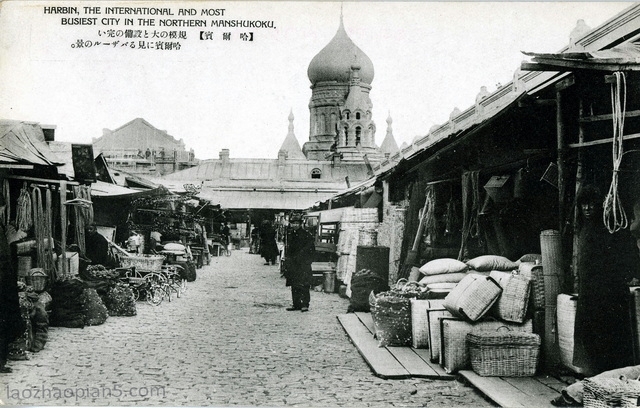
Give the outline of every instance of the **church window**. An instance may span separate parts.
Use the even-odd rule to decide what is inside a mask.
[[[356,112],[356,119],[359,120],[360,118],[361,117],[360,112]]]
[[[311,178],[314,179],[320,179],[322,173],[320,169],[316,168],[314,168],[311,172]]]
[[[349,120],[350,118],[350,113],[349,111],[345,111],[346,120]]]
[[[360,145],[361,143],[361,127],[357,126],[355,130],[356,136],[356,146]]]

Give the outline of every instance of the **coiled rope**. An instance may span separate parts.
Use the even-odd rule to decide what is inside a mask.
[[[608,192],[604,200],[603,207],[603,221],[607,230],[611,233],[627,228],[628,224],[628,220],[620,199],[618,189],[618,175],[623,155],[623,140],[624,120],[626,108],[626,81],[625,74],[621,72],[615,72],[615,83],[611,84],[613,134],[612,150],[613,168],[612,181]]]

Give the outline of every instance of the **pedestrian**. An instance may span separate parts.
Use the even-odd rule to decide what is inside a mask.
[[[230,245],[230,228],[228,222],[224,222],[222,225],[220,232],[225,241],[225,244],[230,251],[229,243]]]
[[[309,309],[310,297],[310,286],[312,282],[312,273],[311,264],[313,259],[314,249],[314,237],[302,227],[302,217],[298,215],[292,215],[289,221],[291,228],[288,233],[286,242],[284,266],[284,275],[286,279],[286,285],[291,287],[292,299],[292,306],[285,309],[289,311],[299,310],[306,313]]]
[[[579,215],[577,233],[578,248],[576,264],[576,270],[578,278],[578,294],[574,332],[575,342],[573,364],[584,369],[590,375],[627,366],[633,363],[632,352],[632,333],[629,320],[629,289],[627,282],[638,276],[638,268],[640,262],[633,238],[627,229],[610,235],[603,222],[602,209],[603,197],[595,186],[586,185],[577,197]]]
[[[276,239],[277,232],[273,227],[269,220],[264,220],[262,225],[260,229],[260,237],[261,247],[260,252],[261,256],[265,259],[265,265],[275,265],[275,263],[279,253],[279,251]]]
[[[251,231],[251,238],[250,251],[248,251],[252,254],[259,254],[260,252],[260,229],[256,225]]]
[[[561,395],[551,401],[551,405],[566,407],[583,405],[584,385],[583,381],[578,381],[566,387],[561,391]],[[593,378],[613,378],[617,379],[622,376],[634,380],[640,377],[640,365],[631,365],[625,367],[604,371],[594,376]],[[633,207],[634,214],[630,224],[629,230],[631,234],[636,241],[636,246],[640,251],[640,200],[637,200]],[[583,206],[582,213],[585,210],[590,211],[588,207],[592,205],[592,201],[597,200],[597,193],[588,189],[582,195],[579,201],[580,205]],[[595,199],[589,195],[596,197]],[[617,341],[621,339],[613,339]]]
[[[0,217],[0,373],[11,373],[12,369],[6,366],[9,352],[9,345],[17,338],[25,332],[26,327],[21,315],[18,293],[17,276],[17,272],[12,261],[11,252],[9,246],[4,223],[4,217]],[[3,196],[0,194],[0,213],[4,213],[5,202]]]

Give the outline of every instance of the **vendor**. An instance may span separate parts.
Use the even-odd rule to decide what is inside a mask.
[[[584,388],[584,382],[578,381],[561,390],[561,395],[551,401],[552,405],[564,407],[579,406],[583,406]],[[633,380],[640,377],[640,365],[633,365],[620,368],[616,368],[612,370],[605,371],[592,378],[614,378],[618,379],[622,376]],[[630,232],[636,240],[636,246],[640,250],[640,200],[637,200],[633,208],[634,214],[630,224]],[[583,206],[586,202],[582,201]],[[623,340],[621,339],[613,339],[616,340]]]
[[[85,257],[89,259],[91,264],[95,265],[99,264],[104,266],[107,268],[113,268],[118,266],[116,259],[111,254],[109,248],[109,244],[106,238],[99,233],[95,224],[88,224],[85,229]]]
[[[583,188],[577,198],[579,221],[577,233],[578,247],[576,269],[579,280],[575,324],[575,344],[573,365],[583,368],[586,373],[593,374],[630,365],[632,361],[631,327],[629,321],[629,289],[627,282],[637,276],[637,270],[640,263],[633,239],[626,230],[611,234],[604,227],[602,212],[603,196],[596,187],[588,185]]]

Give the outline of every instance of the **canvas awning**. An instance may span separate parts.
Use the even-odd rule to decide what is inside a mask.
[[[0,120],[0,162],[20,164],[27,164],[51,166],[56,166],[64,164],[49,148],[44,140],[44,135],[42,129],[38,123],[12,120]]]

